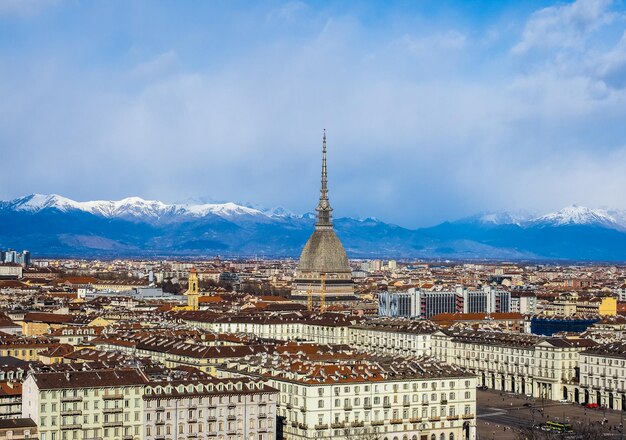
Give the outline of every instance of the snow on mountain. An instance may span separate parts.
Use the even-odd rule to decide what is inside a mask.
[[[17,211],[25,211],[35,213],[47,209],[56,209],[63,212],[77,210],[108,218],[117,218],[157,219],[167,216],[175,215],[181,216],[204,217],[210,215],[215,215],[226,218],[246,215],[266,217],[261,211],[232,203],[194,205],[190,204],[175,204],[169,205],[159,201],[145,200],[138,197],[131,197],[116,201],[105,201],[101,200],[84,202],[79,202],[57,195],[49,195],[34,194],[6,202],[2,206]]]
[[[458,220],[457,223],[475,223],[485,225],[491,225],[495,226],[506,225],[516,225],[520,226],[529,220],[533,218],[533,216],[527,212],[519,210],[521,211],[505,211],[483,212]]]
[[[616,218],[603,209],[592,209],[576,205],[572,205],[555,212],[544,215],[531,220],[531,224],[538,225],[563,226],[570,225],[594,225],[616,229],[624,228],[624,224],[620,224]]]

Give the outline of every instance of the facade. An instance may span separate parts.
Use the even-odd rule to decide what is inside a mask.
[[[113,370],[104,370],[36,373],[30,374],[23,384],[22,417],[34,420],[38,424],[39,440],[89,439],[102,438],[114,440],[142,439],[143,425],[143,405],[142,401],[143,391],[148,379],[139,369],[119,369]]]
[[[579,403],[594,403],[604,407],[626,411],[626,343],[622,341],[596,346],[580,353],[580,380],[563,386],[563,396],[571,401]]]
[[[109,369],[31,373],[24,382],[22,416],[37,422],[40,440],[89,439],[106,439],[115,440],[213,438],[228,440],[248,439],[269,440],[275,438],[275,422],[277,391],[264,383],[248,379],[219,380],[201,373],[177,374],[163,370],[156,371],[156,378],[138,367]]]
[[[534,293],[528,292],[514,291],[511,295],[511,312],[520,313],[524,315],[534,315],[537,311],[537,298]]]
[[[502,391],[555,400],[561,399],[563,385],[577,380],[579,355],[581,351],[596,345],[593,341],[581,338],[543,338],[535,336],[489,331],[463,330],[446,330],[435,333],[432,337],[433,343],[432,351],[434,356],[447,363],[456,365],[477,375],[479,385]]]
[[[7,420],[0,420],[0,440],[37,440],[38,438],[36,423],[31,419],[26,419],[17,417]]]
[[[245,439],[264,440],[272,440],[276,438],[276,406],[278,391],[264,383],[245,379],[211,379],[202,380],[154,383],[147,386],[143,397],[145,426],[143,439],[148,440],[164,439],[211,438],[229,440]]]
[[[285,439],[348,439],[377,435],[381,440],[410,439],[429,440],[432,436],[448,440],[475,439],[475,398],[476,378],[454,367],[444,365],[428,358],[365,358],[349,353],[335,352],[320,360],[318,352],[315,361],[299,354],[290,356],[252,357],[220,368],[220,374],[231,377],[244,376],[267,378],[272,386],[280,390],[277,412]]]
[[[509,291],[486,286],[479,290],[471,290],[465,287],[460,287],[453,291],[428,291],[413,288],[403,292],[379,292],[379,316],[396,317],[414,317],[429,318],[435,315],[446,313],[452,314],[457,313],[507,313],[511,311],[511,296]]]
[[[292,298],[296,300],[307,301],[308,297],[323,308],[323,301],[349,301],[354,299],[354,289],[351,270],[345,249],[333,229],[332,212],[328,196],[326,157],[326,135],[324,131],[321,186],[319,203],[316,209],[317,213],[317,219],[314,231],[303,249],[293,283]]]

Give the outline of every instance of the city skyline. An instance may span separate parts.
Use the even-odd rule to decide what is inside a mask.
[[[575,2],[483,3],[471,6],[458,2],[393,3],[389,4],[277,2],[252,5],[239,3],[196,5],[96,4],[76,2],[5,2],[0,9],[0,146],[5,172],[0,199],[5,200],[31,193],[57,193],[76,200],[117,199],[133,195],[172,203],[188,199],[245,202],[267,207],[281,206],[299,214],[314,209],[322,129],[327,128],[331,199],[337,216],[375,217],[408,227],[427,226],[485,211],[518,210],[545,213],[573,204],[593,207],[626,208],[622,195],[626,180],[622,171],[625,161],[626,77],[625,10],[620,2],[581,0]]]

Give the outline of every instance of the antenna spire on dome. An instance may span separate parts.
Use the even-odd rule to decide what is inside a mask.
[[[332,211],[328,198],[327,177],[327,172],[326,155],[327,151],[326,136],[326,131],[324,128],[323,137],[322,166],[321,179],[320,199],[316,210],[318,214],[317,219],[316,228],[323,228],[332,227],[331,215]]]

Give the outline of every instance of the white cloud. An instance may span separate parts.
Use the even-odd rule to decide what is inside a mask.
[[[616,89],[622,89],[626,88],[626,31],[620,41],[614,48],[605,54],[600,56],[596,61],[597,66],[596,71],[597,76],[609,87]]]
[[[577,0],[571,4],[552,6],[540,10],[532,14],[530,18],[526,23],[521,40],[512,49],[512,53],[522,54],[532,49],[539,48],[579,48],[591,32],[610,22],[613,16],[609,11],[612,0]]]

